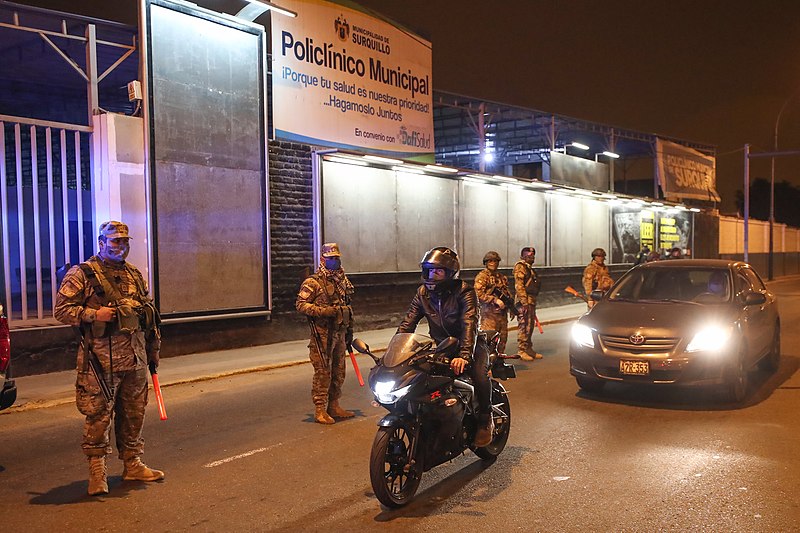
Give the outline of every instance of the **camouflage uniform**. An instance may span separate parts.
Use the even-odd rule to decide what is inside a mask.
[[[332,271],[327,270],[322,259],[318,271],[303,282],[296,300],[296,310],[307,316],[311,325],[312,335],[309,344],[309,356],[314,368],[314,375],[312,385],[312,399],[318,413],[327,411],[334,416],[338,416],[331,411],[331,407],[338,404],[338,400],[341,396],[343,383],[345,378],[346,344],[352,337],[353,322],[350,301],[354,291],[353,286],[342,270]],[[344,418],[348,415],[338,415]]]
[[[587,296],[589,296],[593,290],[598,290],[607,291],[613,284],[613,280],[610,276],[607,266],[604,264],[598,264],[596,261],[592,260],[592,262],[585,268],[582,281],[584,290]]]
[[[474,283],[474,288],[480,303],[480,313],[481,319],[480,328],[484,331],[494,330],[500,332],[500,340],[498,346],[498,351],[503,354],[507,343],[508,331],[508,308],[500,309],[496,303],[500,294],[505,293],[510,296],[507,277],[498,271],[491,272],[488,268],[481,271],[476,277]]]
[[[157,366],[160,350],[160,332],[156,326],[147,336],[140,328],[132,333],[121,332],[117,322],[95,322],[96,310],[108,304],[94,289],[80,266],[74,266],[67,273],[59,289],[53,315],[60,321],[87,331],[78,350],[77,365],[76,396],[77,408],[85,417],[82,447],[86,456],[104,456],[112,452],[109,437],[111,418],[115,416],[115,438],[119,457],[124,460],[140,456],[144,450],[142,430],[148,394],[147,374],[147,361],[153,361]],[[122,297],[110,303],[116,306],[127,305],[138,312],[149,299],[147,286],[139,270],[129,263],[116,264],[93,255],[86,263],[92,269],[108,296],[115,291],[106,279],[112,278]],[[97,382],[89,371],[84,349],[86,344],[99,360],[107,383],[112,386],[115,394],[111,405],[107,404]]]
[[[536,299],[539,293],[541,282],[532,266],[522,259],[514,264],[515,301],[521,312],[518,318],[518,352],[534,356],[531,338],[536,318]]]

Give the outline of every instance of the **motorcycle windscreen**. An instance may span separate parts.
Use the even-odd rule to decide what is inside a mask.
[[[434,346],[434,341],[427,336],[415,333],[396,333],[388,345],[382,360],[383,365],[387,367],[394,367],[402,364],[410,358],[424,350],[429,349]]]

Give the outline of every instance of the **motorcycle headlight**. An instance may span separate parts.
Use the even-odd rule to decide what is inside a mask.
[[[584,325],[576,323],[572,326],[571,335],[574,342],[580,346],[595,348],[595,344],[592,329]]]
[[[686,348],[686,352],[707,351],[720,351],[726,347],[732,333],[732,327],[708,326],[697,332]]]
[[[410,389],[410,385],[394,390],[395,385],[395,381],[390,381],[386,382],[377,382],[374,387],[373,391],[379,402],[386,404],[393,403],[395,402],[407,394]]]

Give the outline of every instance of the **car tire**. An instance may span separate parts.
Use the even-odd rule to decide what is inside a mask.
[[[773,335],[773,338],[770,350],[766,356],[759,361],[758,365],[760,369],[775,373],[778,369],[780,364],[781,352],[780,325],[776,323]]]
[[[605,385],[604,381],[597,379],[580,376],[576,376],[576,382],[580,389],[587,392],[598,393],[602,391]]]
[[[724,391],[728,401],[737,404],[742,403],[747,395],[749,379],[749,370],[746,363],[746,347],[743,345],[738,354],[733,365],[729,369],[724,387]]]

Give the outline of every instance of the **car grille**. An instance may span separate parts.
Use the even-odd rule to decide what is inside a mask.
[[[680,338],[669,338],[647,337],[642,344],[633,344],[629,337],[606,335],[600,335],[599,337],[602,344],[605,349],[616,351],[621,351],[631,353],[668,353],[672,351],[679,342]]]

